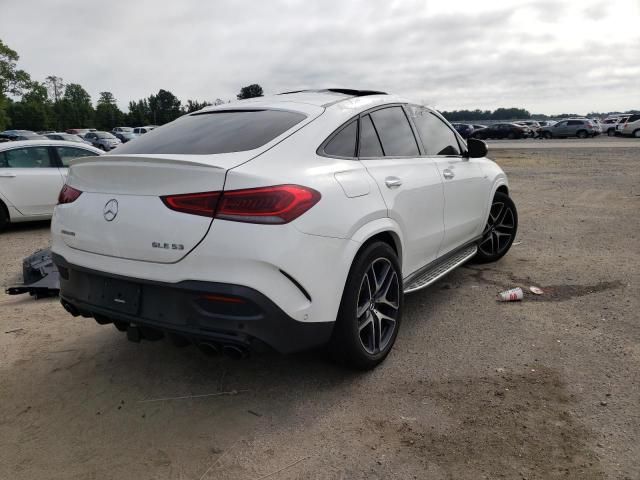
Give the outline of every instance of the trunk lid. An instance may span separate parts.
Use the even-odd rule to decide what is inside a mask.
[[[239,152],[219,155],[168,155],[127,156],[111,155],[88,159],[80,159],[72,162],[67,183],[83,193],[72,203],[60,205],[55,209],[60,228],[60,235],[69,247],[97,254],[142,261],[162,263],[175,263],[182,259],[204,238],[212,223],[212,218],[181,213],[169,209],[159,197],[165,195],[223,190],[227,170],[251,159],[256,152]]]

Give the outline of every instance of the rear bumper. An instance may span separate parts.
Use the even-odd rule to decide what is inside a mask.
[[[245,286],[223,283],[189,280],[173,283],[144,280],[101,272],[71,264],[61,256],[54,253],[53,259],[60,272],[60,298],[65,308],[87,317],[95,317],[101,324],[112,320],[119,327],[134,326],[153,329],[154,334],[160,332],[180,335],[195,343],[211,342],[223,345],[236,345],[248,348],[256,348],[263,343],[282,353],[290,353],[326,344],[331,336],[334,322],[300,322],[290,317],[272,301],[260,292]]]

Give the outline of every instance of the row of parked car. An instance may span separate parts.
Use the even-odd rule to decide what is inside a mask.
[[[157,126],[152,125],[141,127],[115,127],[111,132],[101,131],[94,129],[69,129],[64,132],[45,131],[36,133],[28,130],[7,130],[0,133],[0,142],[7,141],[40,140],[60,140],[91,145],[104,151],[108,151],[114,148],[154,129]]]
[[[465,138],[494,139],[545,138],[561,138],[574,137],[583,138],[594,137],[601,134],[605,134],[609,136],[622,135],[640,138],[640,114],[629,114],[627,115],[611,116],[603,120],[584,118],[571,118],[558,121],[538,121],[532,120],[513,122],[507,122],[485,125],[462,123],[453,123],[454,128]]]

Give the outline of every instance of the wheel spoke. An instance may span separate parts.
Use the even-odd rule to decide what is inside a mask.
[[[374,337],[373,341],[374,347],[373,349],[374,353],[378,353],[381,348],[381,323],[380,319],[377,314],[372,312]]]
[[[359,324],[358,328],[360,332],[367,327],[371,325],[372,325],[373,317],[374,316],[370,313],[369,312],[366,316],[364,321]]]
[[[367,353],[375,355],[387,348],[395,333],[400,312],[400,276],[391,263],[387,258],[382,257],[373,261],[370,265],[362,279],[356,307],[356,311],[358,334],[362,345]]]
[[[395,301],[389,298],[390,290],[394,282],[397,278],[396,272],[392,272],[392,274],[388,276],[388,280],[381,290],[383,290],[382,294],[378,298],[376,302],[382,304],[387,305],[396,310],[399,308],[399,303],[398,305],[397,298]],[[393,292],[397,296],[397,292]]]

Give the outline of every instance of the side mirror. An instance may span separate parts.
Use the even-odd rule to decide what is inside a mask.
[[[483,141],[475,138],[469,138],[467,141],[467,154],[469,158],[481,158],[486,156],[488,152],[487,144]]]

